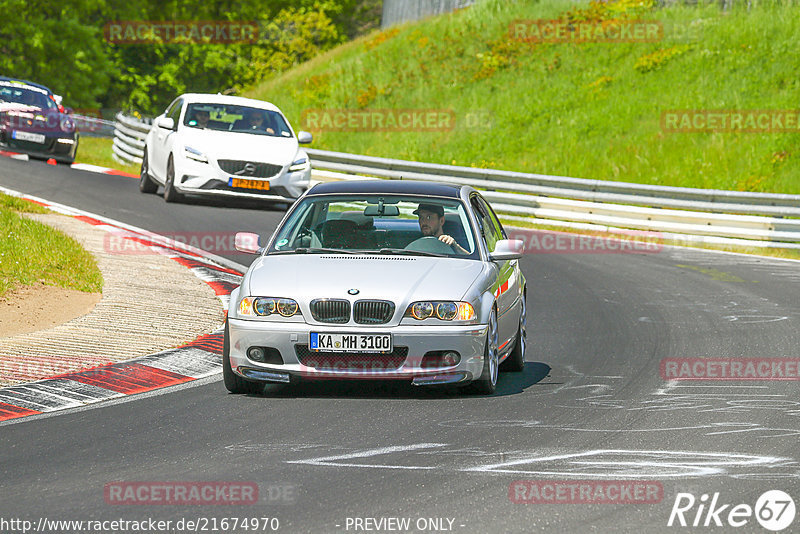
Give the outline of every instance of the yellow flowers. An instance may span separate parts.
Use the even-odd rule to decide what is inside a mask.
[[[644,73],[652,71],[660,68],[672,59],[685,53],[692,47],[689,45],[678,45],[671,47],[658,50],[649,54],[644,55],[638,58],[634,67],[639,72]]]
[[[784,161],[788,158],[789,154],[787,151],[780,151],[782,152],[777,152],[773,153],[772,158],[771,160],[773,164],[778,163],[780,163]]]
[[[476,58],[480,64],[478,72],[474,75],[474,79],[478,80],[491,77],[497,70],[501,70],[512,65],[516,64],[518,56],[522,49],[522,43],[514,40],[499,39],[487,43],[490,48],[488,52],[480,53],[476,54]]]
[[[606,76],[602,76],[587,86],[589,89],[598,90],[602,89],[613,81],[613,78]]]
[[[376,47],[382,43],[395,36],[400,30],[396,28],[394,28],[389,30],[378,33],[375,37],[370,40],[365,42],[365,47],[368,51]]]
[[[370,82],[366,89],[357,95],[357,102],[359,107],[363,108],[370,104],[376,97],[378,93],[377,87]]]
[[[573,22],[581,21],[586,22],[601,22],[627,18],[633,15],[638,15],[653,8],[655,4],[654,0],[616,0],[606,1],[592,0],[587,8],[576,8],[567,12],[565,16],[566,20]]]

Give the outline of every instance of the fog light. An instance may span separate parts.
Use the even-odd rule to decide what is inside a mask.
[[[448,367],[457,365],[460,361],[460,356],[457,352],[451,351],[446,351],[442,356],[441,362],[443,367]]]
[[[254,361],[261,362],[265,362],[266,356],[264,349],[260,347],[250,347],[247,352],[248,358]]]

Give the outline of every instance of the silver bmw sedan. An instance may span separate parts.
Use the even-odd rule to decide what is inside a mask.
[[[499,370],[522,371],[526,346],[526,281],[518,265],[524,243],[509,239],[489,203],[472,187],[427,182],[368,180],[317,184],[294,204],[264,247],[260,246],[258,234],[240,233],[236,235],[237,250],[258,254],[231,298],[224,336],[223,369],[225,387],[232,393],[259,392],[267,382],[290,384],[307,379],[400,379],[420,386],[451,385],[486,394],[495,392]]]

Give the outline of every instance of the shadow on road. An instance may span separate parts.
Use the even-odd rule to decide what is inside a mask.
[[[251,395],[255,397],[262,396],[273,398],[320,398],[399,399],[444,399],[483,398],[483,396],[474,394],[461,388],[453,387],[418,387],[405,380],[331,380],[315,379],[302,381],[296,385],[288,386],[273,384],[266,385],[262,395]],[[502,372],[499,377],[496,393],[492,396],[502,396],[518,394],[535,385],[548,376],[551,366],[538,362],[526,362],[524,370],[518,373],[510,372]]]
[[[204,206],[206,207],[227,208],[244,209],[275,212],[286,212],[292,204],[291,202],[275,201],[268,201],[256,199],[228,197],[222,196],[205,196],[187,195],[181,200],[180,204]],[[163,197],[163,188],[159,188],[157,195]]]

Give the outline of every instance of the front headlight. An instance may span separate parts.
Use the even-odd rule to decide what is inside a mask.
[[[302,315],[296,301],[292,299],[268,297],[246,297],[241,300],[239,307],[239,315],[246,316],[264,316],[277,315],[285,317],[291,317],[297,315]]]
[[[203,163],[208,163],[208,159],[204,153],[187,145],[184,152],[185,156],[189,159]]]
[[[63,132],[68,133],[72,133],[75,129],[75,123],[69,118],[63,118],[60,122],[60,128]]]
[[[307,157],[302,157],[297,159],[291,164],[289,168],[289,172],[304,171],[309,167],[309,161]]]
[[[445,321],[470,321],[475,319],[475,311],[472,305],[467,302],[441,301],[419,301],[409,305],[403,317],[416,319],[421,321],[430,318],[434,318]]]

